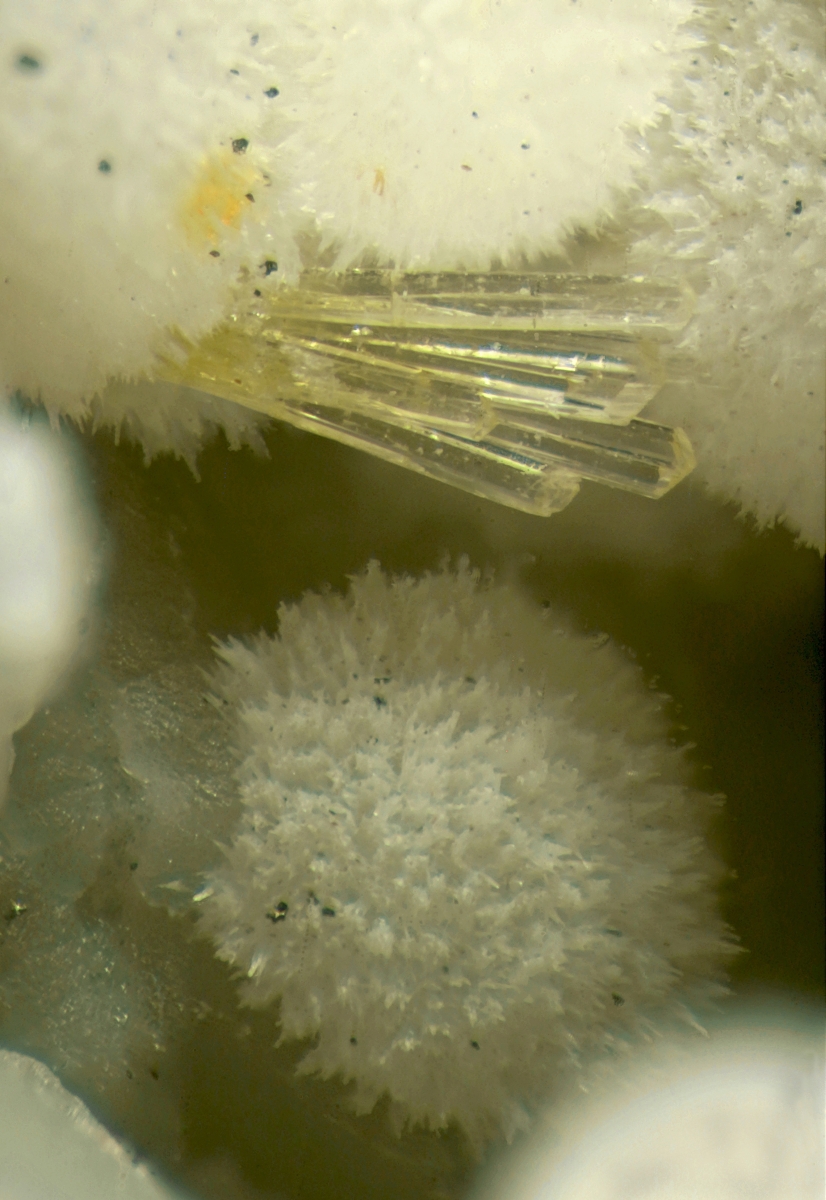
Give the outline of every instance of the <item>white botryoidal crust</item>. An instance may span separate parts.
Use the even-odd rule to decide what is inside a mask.
[[[356,1107],[368,1111],[385,1092],[396,1120],[442,1127],[455,1120],[476,1142],[501,1132],[509,1137],[586,1055],[640,1035],[652,1011],[714,996],[732,943],[715,911],[714,882],[719,872],[699,833],[709,799],[686,786],[682,755],[666,741],[659,702],[641,687],[638,670],[612,648],[558,628],[510,587],[484,584],[465,566],[419,579],[390,579],[373,563],[345,595],[311,595],[279,611],[279,635],[221,645],[215,687],[218,701],[234,722],[242,761],[239,778],[244,817],[225,859],[201,893],[202,929],[214,938],[218,954],[241,972],[244,1001],[258,1007],[277,1000],[282,1039],[315,1039],[298,1070],[354,1080]]]

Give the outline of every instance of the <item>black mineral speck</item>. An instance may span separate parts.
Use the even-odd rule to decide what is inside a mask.
[[[220,257],[220,252],[216,250],[212,250],[209,252],[210,256],[215,258]]]
[[[521,145],[522,150],[527,150],[530,148],[530,144],[525,142],[521,143]]]
[[[350,1040],[350,1044],[353,1045],[357,1045],[357,1040],[355,1037],[351,1037]]]
[[[793,208],[793,213],[796,215],[801,215],[803,208],[803,204],[801,199],[796,199]]]
[[[34,72],[40,70],[42,64],[39,59],[27,53],[18,56],[16,63],[18,69],[24,72]]]
[[[249,145],[249,140],[243,136],[232,140],[232,149],[234,153],[239,154],[245,153]]]
[[[278,263],[273,260],[265,260],[262,265],[265,276],[268,276],[278,270]]]
[[[137,861],[129,863],[129,867],[130,871],[134,871],[138,869],[139,863]]]
[[[480,1048],[479,1044],[476,1040],[471,1040],[470,1044],[475,1050],[479,1050]]]
[[[387,700],[383,697],[379,695],[374,695],[373,698],[374,702],[378,708],[387,707]]]
[[[323,906],[321,910],[322,915],[330,917],[334,917],[336,914],[335,910],[331,907],[327,906]]]
[[[253,295],[257,297],[261,297],[262,293],[261,293],[260,289],[254,289],[253,294]]]
[[[267,918],[275,924],[286,919],[289,905],[285,902],[281,901],[272,909],[265,914]]]
[[[280,93],[279,89],[273,86],[265,90],[264,93],[268,98],[273,98],[277,97]]]
[[[255,201],[254,195],[251,193],[246,193],[245,198],[252,203],[256,202]]]
[[[255,33],[256,34],[251,35],[250,42],[251,46],[255,46],[258,42],[259,38],[259,34]]]
[[[614,1006],[618,1007],[623,1006],[625,1002],[623,997],[615,992],[611,992],[612,999]]]
[[[112,168],[111,163],[105,159],[101,159],[98,164],[98,168],[99,172],[106,174],[111,172]]]

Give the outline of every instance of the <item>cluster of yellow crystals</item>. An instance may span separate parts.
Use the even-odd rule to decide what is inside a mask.
[[[679,482],[696,464],[685,433],[638,417],[665,381],[661,350],[689,320],[693,298],[677,285],[633,278],[539,273],[400,273],[378,270],[306,271],[297,288],[239,293],[232,316],[196,346],[179,340],[179,354],[160,363],[161,377],[229,399],[500,503],[542,516],[558,511],[573,499],[583,478],[657,498]]]

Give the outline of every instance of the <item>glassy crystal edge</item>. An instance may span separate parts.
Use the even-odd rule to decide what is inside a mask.
[[[228,321],[194,346],[178,335],[158,364],[157,377],[221,396],[497,502],[545,516],[562,508],[573,498],[583,478],[657,498],[693,470],[694,458],[685,433],[638,418],[665,380],[659,349],[690,317],[690,297],[677,285],[642,280],[500,273],[478,276],[380,272],[307,273],[300,287],[250,301],[241,294]]]

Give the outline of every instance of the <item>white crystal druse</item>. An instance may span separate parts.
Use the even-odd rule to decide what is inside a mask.
[[[356,1105],[365,1111],[388,1092],[394,1118],[441,1127],[455,1119],[475,1140],[514,1131],[581,1056],[639,1032],[651,1009],[715,993],[731,943],[715,911],[713,880],[719,870],[698,834],[698,813],[709,801],[686,786],[681,754],[666,741],[659,703],[640,686],[637,669],[609,646],[563,631],[510,587],[482,583],[470,569],[391,581],[374,563],[345,595],[310,595],[280,610],[279,636],[223,645],[216,686],[220,704],[237,719],[244,822],[205,891],[203,922],[223,958],[242,970],[244,1000],[261,1007],[279,998],[282,1039],[316,1039],[298,1069],[355,1081]]]

